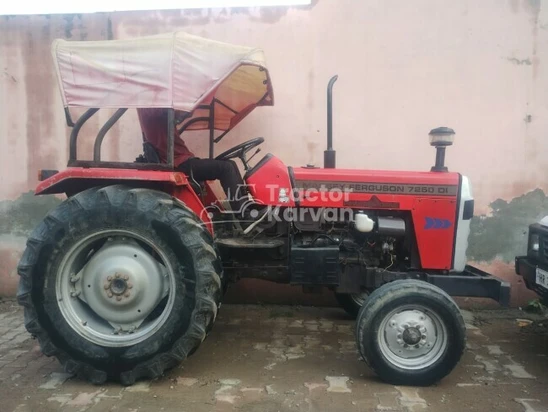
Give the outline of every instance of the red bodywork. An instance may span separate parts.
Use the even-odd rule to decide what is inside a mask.
[[[340,169],[301,168],[288,169],[282,161],[269,154],[245,179],[256,202],[267,205],[287,207],[332,208],[348,208],[364,210],[404,211],[410,212],[422,268],[436,270],[448,270],[452,268],[453,248],[456,230],[457,203],[460,175],[456,173],[379,171]],[[132,169],[82,168],[69,168],[38,184],[36,194],[67,193],[72,194],[93,186],[120,183],[161,190],[182,201],[198,215],[212,232],[211,220],[204,207],[218,201],[211,188],[207,187],[206,194],[201,200],[190,186],[186,176],[182,173],[173,171],[153,171]]]
[[[249,190],[254,199],[260,203],[272,206],[280,206],[291,207],[295,206],[294,198],[290,194],[292,187],[287,166],[278,158],[274,156],[268,155],[259,163],[265,162],[256,168],[252,169],[252,172],[246,176],[246,184],[249,186]],[[280,190],[284,189],[288,197],[288,201],[280,201]],[[263,161],[268,158],[266,162]]]
[[[279,195],[281,187],[291,192],[290,173],[279,159],[272,157],[250,176],[247,180],[257,201],[270,205],[294,206],[297,198],[299,207],[323,208],[350,208],[364,210],[408,211],[411,215],[422,267],[424,269],[450,270],[452,266],[453,247],[456,230],[457,203],[460,178],[458,173],[354,170],[346,169],[293,168],[294,196],[286,203],[280,202]]]

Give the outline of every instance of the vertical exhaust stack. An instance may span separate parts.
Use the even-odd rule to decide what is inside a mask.
[[[324,151],[324,168],[336,168],[336,153],[333,149],[332,122],[332,116],[333,112],[332,105],[332,92],[334,84],[338,80],[338,75],[334,75],[330,80],[328,84],[327,91],[327,150]]]

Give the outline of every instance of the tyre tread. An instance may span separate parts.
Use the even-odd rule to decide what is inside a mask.
[[[392,384],[401,385],[410,384],[420,386],[433,384],[450,372],[462,357],[466,346],[466,330],[462,316],[458,307],[450,296],[439,288],[426,282],[419,280],[406,279],[391,282],[376,290],[371,294],[365,304],[361,309],[357,317],[355,333],[358,344],[358,351],[364,360],[379,377]],[[423,292],[443,301],[444,307],[449,310],[450,316],[457,320],[457,335],[463,337],[458,353],[453,357],[454,361],[450,364],[437,376],[414,375],[411,379],[388,368],[371,353],[367,351],[362,338],[367,333],[365,329],[373,323],[373,319],[381,308],[391,301],[398,295],[405,293],[423,293]]]
[[[41,256],[46,248],[54,245],[56,231],[64,226],[67,217],[75,213],[108,207],[136,207],[139,211],[154,214],[156,218],[174,228],[185,242],[185,246],[194,254],[197,279],[195,283],[196,291],[196,305],[192,313],[189,328],[172,346],[167,352],[160,353],[126,371],[119,373],[118,379],[125,385],[133,384],[137,379],[158,377],[194,352],[210,330],[220,307],[222,268],[219,257],[215,251],[212,237],[192,211],[181,202],[162,192],[140,188],[131,188],[121,185],[91,188],[68,199],[50,212],[29,237],[26,247],[18,266],[20,280],[17,295],[18,303],[24,307],[25,319],[25,326],[28,332],[38,339],[41,349],[45,355],[57,357],[66,372],[79,375],[95,384],[102,384],[108,379],[107,373],[79,360],[72,358],[65,349],[54,344],[44,323],[40,321],[39,308],[33,296],[40,269]]]

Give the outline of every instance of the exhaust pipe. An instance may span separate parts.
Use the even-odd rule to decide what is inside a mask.
[[[327,91],[327,150],[324,151],[324,168],[336,168],[336,153],[333,149],[332,122],[332,116],[333,112],[332,105],[332,91],[334,84],[338,79],[338,75],[334,75],[330,80],[328,84]]]

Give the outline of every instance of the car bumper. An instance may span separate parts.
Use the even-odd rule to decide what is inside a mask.
[[[494,300],[505,307],[509,306],[510,300],[510,284],[473,266],[466,265],[465,270],[459,274],[441,275],[428,274],[426,280],[442,289],[452,296],[489,298]]]
[[[537,267],[548,271],[548,267],[542,265],[538,265],[526,256],[520,256],[515,258],[515,270],[516,274],[522,277],[527,288],[534,291],[545,300],[548,299],[548,289],[544,287],[537,284],[536,279],[536,271]]]

